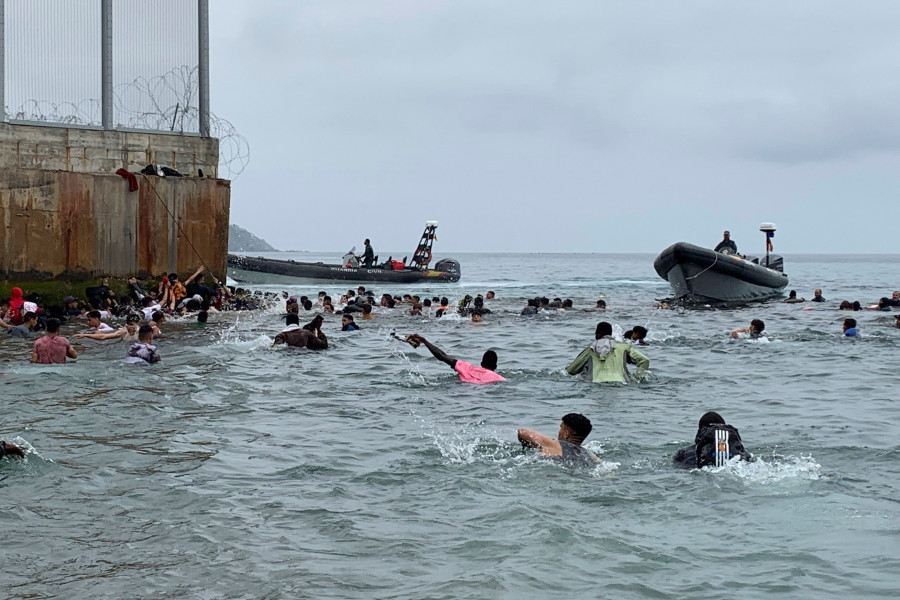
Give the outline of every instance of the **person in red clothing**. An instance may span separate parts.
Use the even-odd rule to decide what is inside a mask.
[[[47,320],[47,334],[35,340],[30,362],[44,364],[65,363],[67,358],[77,359],[77,354],[66,338],[58,334],[60,326],[60,319],[52,318]]]
[[[496,352],[489,350],[484,353],[480,366],[476,366],[450,356],[418,334],[413,334],[406,340],[416,347],[420,343],[425,345],[435,358],[447,364],[457,372],[461,381],[476,384],[484,384],[507,381],[506,379],[495,372],[497,367],[498,359]]]
[[[23,317],[25,311],[23,307],[25,302],[23,296],[22,288],[16,287],[11,288],[11,297],[9,303],[9,309],[7,313],[7,322],[11,325],[16,326],[22,324]]]

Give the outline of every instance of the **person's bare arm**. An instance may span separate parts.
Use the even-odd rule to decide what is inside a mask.
[[[77,354],[73,347],[70,344],[67,348],[66,352],[66,356],[69,358],[74,359],[72,360],[77,359]]]
[[[541,449],[542,454],[549,455],[561,455],[562,451],[558,440],[529,429],[522,428],[518,430],[518,438],[521,444],[526,447],[537,448]]]
[[[732,331],[731,335],[733,339],[737,339],[741,333],[745,333],[749,331],[747,328],[742,328],[738,327],[740,328],[736,328]]]
[[[0,319],[0,327],[8,329],[12,328],[13,326]]]
[[[103,340],[114,339],[124,337],[120,330],[114,332],[102,333],[98,333],[100,332],[86,334],[84,333],[76,334],[72,337],[80,339],[83,338],[87,338],[97,340]]]
[[[192,275],[185,281],[184,280],[183,285],[187,286],[189,284],[201,273],[205,270],[205,266],[201,265],[196,272]]]
[[[432,344],[423,337],[417,334],[413,336],[414,340],[425,345],[435,358],[449,365],[450,367],[455,369],[457,359],[448,355],[438,347]]]

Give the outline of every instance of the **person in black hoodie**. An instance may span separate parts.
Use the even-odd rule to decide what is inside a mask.
[[[752,456],[744,447],[737,429],[725,423],[724,419],[716,412],[707,412],[700,418],[694,444],[680,449],[676,453],[673,458],[673,466],[677,468],[686,469],[698,468],[716,465],[716,431],[727,433],[728,442],[721,450],[725,461],[738,455],[744,460],[750,461]]]

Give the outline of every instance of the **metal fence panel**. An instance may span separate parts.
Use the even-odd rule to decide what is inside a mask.
[[[96,0],[6,0],[5,29],[6,60],[5,81],[7,113],[11,119],[69,124],[101,125],[101,37],[100,2]]]
[[[102,126],[102,37],[101,0],[5,0],[5,82],[7,114],[11,120],[71,125]],[[112,127],[199,133],[198,0],[115,0],[112,4]]]

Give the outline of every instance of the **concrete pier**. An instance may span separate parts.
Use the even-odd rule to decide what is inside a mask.
[[[57,278],[84,279],[105,275],[124,278],[133,275],[158,275],[171,271],[188,274],[204,263],[217,277],[225,278],[230,200],[230,181],[218,179],[218,140],[196,136],[38,126],[0,123],[0,278],[30,280]],[[137,174],[147,164],[160,164],[174,168],[187,177],[157,177]],[[114,173],[120,168],[136,173],[139,190],[129,191],[129,181]]]

